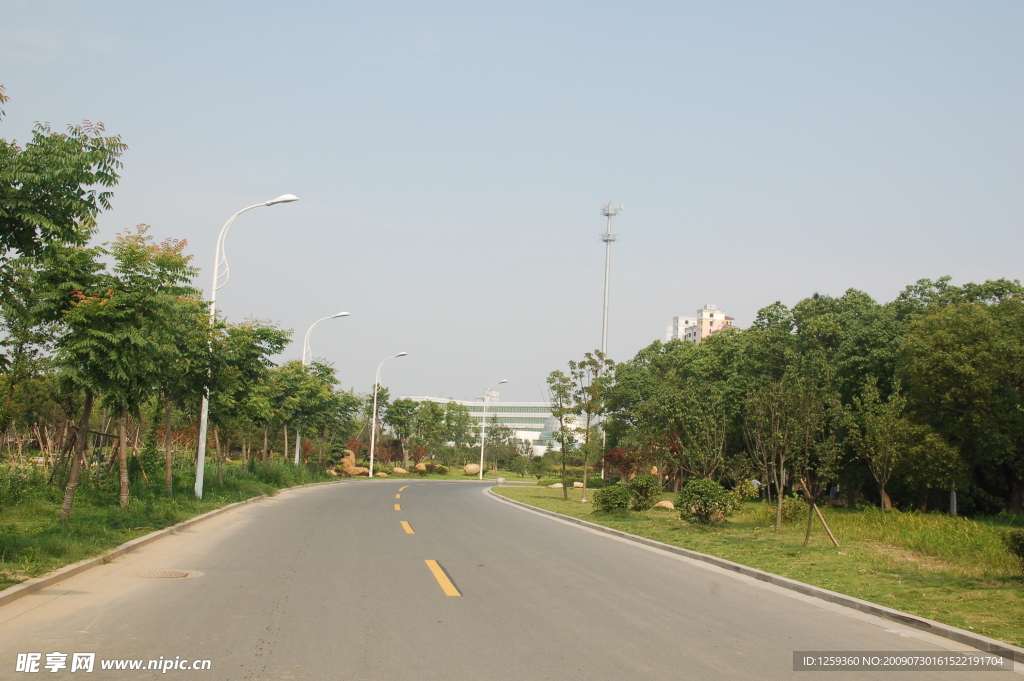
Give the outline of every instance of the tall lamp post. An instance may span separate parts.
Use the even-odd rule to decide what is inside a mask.
[[[372,411],[370,454],[369,476],[372,480],[373,474],[375,443],[377,411],[377,396],[379,388],[381,369],[386,362],[394,358],[406,356],[408,353],[403,351],[393,356],[387,358],[380,363],[376,372],[374,386],[374,393]]]
[[[302,361],[303,367],[307,366],[312,357],[309,344],[309,337],[314,327],[319,323],[328,319],[344,317],[349,316],[349,312],[343,311],[333,315],[319,319],[310,326],[305,335],[303,347]],[[300,461],[301,443],[301,421],[296,430],[296,443],[294,464],[298,465]]]
[[[483,480],[484,462],[484,449],[486,433],[486,425],[487,403],[488,394],[492,388],[498,385],[506,383],[508,379],[504,379],[494,384],[493,384],[486,389],[483,396],[483,419],[481,427],[481,443],[480,464],[479,479]]]
[[[225,252],[225,241],[228,230],[239,215],[255,208],[283,203],[298,201],[298,197],[291,194],[285,194],[267,202],[256,204],[245,208],[232,215],[222,228],[217,239],[210,297],[210,325],[214,325],[216,309],[216,291],[225,286],[230,276],[230,271]],[[203,490],[208,423],[209,399],[209,389],[207,385],[204,389],[201,408],[195,489],[195,495],[202,500]]]

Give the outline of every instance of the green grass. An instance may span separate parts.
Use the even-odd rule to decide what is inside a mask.
[[[610,514],[595,513],[590,504],[580,504],[580,490],[570,490],[570,500],[562,500],[562,491],[536,486],[494,489],[498,494],[529,504],[655,540],[712,555],[995,638],[1020,646],[1024,645],[1024,585],[1019,564],[1002,547],[999,534],[1014,522],[1014,518],[975,520],[932,514],[821,509],[841,546],[834,548],[816,518],[810,546],[802,547],[807,516],[775,533],[769,525],[775,514],[762,503],[748,502],[723,525],[705,527],[693,526],[681,520],[676,511],[657,509],[642,513]]]
[[[132,485],[132,499],[125,510],[117,505],[117,476],[115,471],[99,486],[87,480],[79,487],[70,521],[63,524],[58,520],[64,489],[43,484],[22,490],[16,503],[6,498],[0,509],[0,590],[60,567],[102,554],[127,541],[226,505],[264,494],[276,494],[280,488],[334,479],[327,476],[278,462],[259,465],[251,474],[243,475],[239,464],[225,464],[225,487],[218,486],[215,462],[207,466],[203,501],[197,500],[193,493],[194,473],[187,471],[175,472],[174,498],[167,499],[162,483]]]

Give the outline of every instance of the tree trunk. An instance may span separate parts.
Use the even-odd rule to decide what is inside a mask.
[[[808,545],[811,534],[813,522],[814,514],[814,508],[813,504],[808,504],[808,510],[809,512],[806,530],[805,537],[803,545],[806,548]]]
[[[857,500],[863,487],[864,483],[863,479],[855,485],[848,485],[846,490],[847,500],[846,508],[856,509],[857,504]]]
[[[588,458],[585,457],[584,460],[583,483],[583,488],[582,492],[581,503],[587,503],[586,495],[587,491],[588,473]]]
[[[884,487],[880,485],[879,489],[881,500],[881,506],[882,510],[887,511],[892,509],[892,504],[891,499],[888,494]]]
[[[217,465],[218,482],[219,486],[223,488],[224,485],[223,480],[223,460],[221,444],[219,436],[219,430],[215,425],[214,430],[214,440]]]
[[[928,500],[929,492],[928,488],[922,488],[919,492],[918,496],[917,509],[921,514],[927,512]]]
[[[268,457],[269,445],[269,422],[264,424],[263,433],[263,446],[261,455],[261,459],[264,463]]]
[[[70,473],[60,514],[60,520],[65,521],[69,520],[79,480],[81,465],[84,459],[85,453],[86,437],[93,404],[93,393],[87,390],[80,423],[75,441],[75,449]]]
[[[1011,482],[1010,511],[1017,514],[1024,512],[1024,478],[1018,476]]]
[[[122,404],[119,422],[118,439],[118,454],[120,485],[119,502],[120,508],[127,508],[129,501],[129,490],[127,464],[127,421],[128,413],[127,404]]]
[[[288,441],[288,424],[284,422],[283,427],[283,439],[284,457],[287,462],[289,450]]]
[[[783,498],[781,478],[777,475],[774,476],[777,491],[776,498],[777,505],[776,508],[776,518],[774,530],[775,534],[781,531],[782,520]]]
[[[172,422],[172,406],[169,391],[165,391],[165,456],[165,480],[167,495],[169,498],[173,496],[173,489],[172,466],[173,457],[172,450],[172,434],[171,430]]]

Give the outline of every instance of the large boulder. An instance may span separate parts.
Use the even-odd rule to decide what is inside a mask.
[[[573,484],[573,488],[584,488],[584,483],[579,481],[575,481]]]
[[[417,463],[414,467],[416,471],[419,471],[426,472],[427,468],[426,464],[422,463]]]
[[[405,469],[400,467],[393,467],[392,472],[394,474],[406,474],[409,472]]]
[[[476,475],[480,473],[480,465],[473,463],[467,463],[464,468],[464,473],[467,475]]]
[[[343,473],[347,476],[351,477],[362,476],[369,477],[369,470],[368,468],[352,466],[353,467],[344,468]]]
[[[550,485],[549,484],[549,488],[556,489],[562,489],[564,484],[560,483],[555,483]]]
[[[388,475],[386,472],[381,471],[381,472],[376,473],[376,476],[379,477],[385,478],[389,476]]]
[[[356,466],[356,458],[355,453],[350,450],[344,450],[345,456],[339,461],[338,466],[343,469],[352,468]]]
[[[654,508],[663,508],[673,510],[675,507],[672,501],[666,500],[657,502],[654,506]]]

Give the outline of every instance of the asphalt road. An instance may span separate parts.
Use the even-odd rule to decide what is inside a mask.
[[[494,500],[479,483],[402,480],[373,480],[306,488],[230,511],[0,609],[0,679],[34,678],[15,671],[18,653],[42,653],[40,672],[47,678],[71,677],[71,652],[95,652],[93,679],[191,679],[460,680],[791,679],[1018,679],[1004,672],[793,672],[793,650],[926,651],[970,650],[898,625],[811,599],[676,556],[575,526]],[[210,660],[209,670],[146,671],[148,660]],[[100,660],[142,659],[141,671],[100,669]],[[42,667],[51,652],[68,653],[67,668],[52,673]],[[167,570],[190,571],[188,578],[160,578]]]

